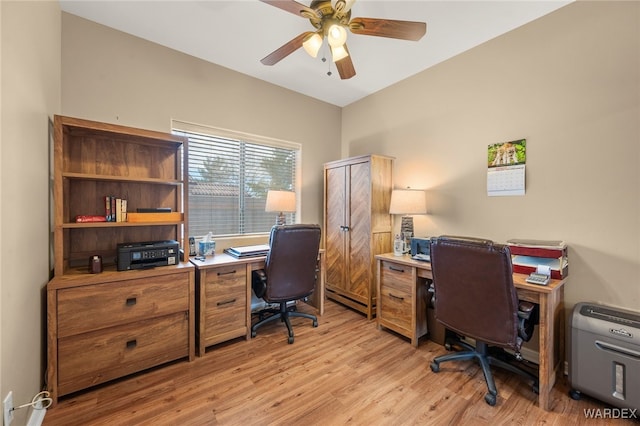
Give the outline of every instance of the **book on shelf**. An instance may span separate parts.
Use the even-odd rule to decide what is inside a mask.
[[[79,215],[75,216],[75,222],[78,223],[82,223],[101,222],[106,222],[107,220],[106,216],[96,215]]]
[[[105,215],[106,221],[111,222],[112,220],[111,200],[111,198],[110,196],[106,196],[104,197],[105,203]]]
[[[172,209],[169,207],[145,207],[143,208],[137,208],[136,211],[138,213],[171,213]]]
[[[126,222],[127,210],[127,200],[113,196],[105,196],[105,216],[107,221],[112,222]]]

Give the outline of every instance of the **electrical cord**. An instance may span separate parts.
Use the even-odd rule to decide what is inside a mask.
[[[50,393],[47,391],[42,391],[34,396],[31,402],[12,408],[13,411],[27,407],[31,407],[34,409],[40,410],[49,408],[52,404],[53,400],[50,397]]]

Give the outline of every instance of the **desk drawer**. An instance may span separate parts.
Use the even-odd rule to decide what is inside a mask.
[[[181,312],[134,323],[58,339],[58,384],[59,394],[63,395],[177,359],[189,356],[188,312]]]
[[[189,310],[189,274],[169,274],[157,277],[130,280],[64,289],[57,291],[58,327],[58,338],[64,337],[141,320],[162,315]]]
[[[383,285],[396,289],[401,292],[411,294],[411,290],[413,283],[413,278],[412,276],[413,268],[409,266],[406,266],[391,262],[383,261],[381,268],[381,281]]]
[[[242,265],[234,265],[207,270],[205,283],[204,324],[203,337],[206,345],[219,342],[229,333],[236,335],[246,335],[247,319],[247,285],[246,268]]]
[[[387,285],[383,281],[381,287],[381,293],[379,296],[379,315],[384,321],[392,323],[403,329],[411,331],[412,305],[412,297],[411,293],[404,292]]]

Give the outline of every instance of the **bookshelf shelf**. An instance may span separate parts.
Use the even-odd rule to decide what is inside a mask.
[[[68,179],[99,181],[128,182],[137,183],[152,184],[173,186],[175,185],[183,185],[183,180],[169,180],[154,178],[149,178],[145,179],[141,178],[131,178],[124,176],[115,176],[91,174],[77,173],[63,173],[61,177]]]
[[[159,226],[174,226],[181,225],[185,222],[181,221],[155,221],[153,222],[101,222],[65,223],[61,226],[65,229],[99,228],[128,227],[136,227]]]

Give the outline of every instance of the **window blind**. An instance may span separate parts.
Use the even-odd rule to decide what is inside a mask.
[[[268,232],[275,223],[277,213],[265,212],[266,195],[269,189],[296,191],[300,149],[299,145],[241,134],[220,130],[200,127],[196,129],[184,123],[174,122],[173,133],[188,137],[188,161],[189,194],[188,198],[189,218],[188,235],[198,238],[211,232],[215,236],[231,236],[264,233]],[[296,223],[296,213],[286,213],[287,223]]]

